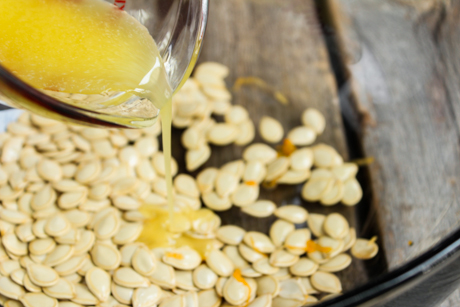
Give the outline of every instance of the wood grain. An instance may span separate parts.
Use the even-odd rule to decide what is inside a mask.
[[[361,133],[365,154],[375,157],[375,162],[369,168],[376,197],[378,214],[385,235],[383,239],[386,253],[390,268],[398,266],[425,251],[459,226],[460,208],[460,180],[459,120],[460,112],[460,6],[459,1],[361,0],[329,1],[342,42],[342,50],[349,75],[347,86],[351,88],[361,120]],[[441,306],[459,306],[458,292]],[[408,246],[408,241],[414,241],[414,246]]]

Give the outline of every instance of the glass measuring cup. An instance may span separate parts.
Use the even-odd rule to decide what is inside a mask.
[[[105,96],[98,97],[96,103],[88,103],[87,95],[75,93],[64,93],[40,90],[34,88],[20,79],[0,64],[0,101],[11,107],[25,109],[43,116],[90,125],[110,127],[142,127],[152,125],[160,111],[151,103],[133,95],[125,95],[119,92],[111,93]],[[182,84],[190,75],[200,51],[207,21],[208,7],[208,0],[115,0],[115,4],[132,16],[147,28],[157,44],[160,54],[163,58],[170,85],[174,91],[178,91]],[[114,108],[107,108],[105,102],[111,99],[119,99],[120,103]],[[106,0],[112,4],[114,0]]]

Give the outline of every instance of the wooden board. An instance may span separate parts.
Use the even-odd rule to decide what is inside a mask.
[[[313,1],[293,0],[212,0],[210,4],[209,20],[203,48],[199,62],[214,61],[227,65],[230,69],[230,75],[226,80],[228,87],[232,87],[238,77],[258,77],[286,96],[290,102],[288,106],[280,104],[271,94],[256,87],[246,86],[234,93],[233,103],[242,105],[247,108],[256,126],[263,115],[269,115],[279,120],[283,125],[286,132],[290,129],[301,124],[300,115],[305,108],[314,107],[320,110],[327,118],[327,129],[318,141],[333,145],[347,160],[348,153],[338,99],[336,82],[329,63],[329,56],[317,18]],[[359,216],[356,211],[368,212],[368,201],[357,207],[348,207],[341,205],[326,208],[317,204],[308,204],[300,199],[300,186],[281,186],[271,192],[262,188],[260,199],[270,199],[279,205],[291,203],[304,205],[310,212],[328,213],[338,211],[345,215],[351,223],[360,230],[366,219],[374,228],[369,232],[376,235],[377,227],[367,217],[367,213]],[[376,266],[381,271],[386,269],[385,257],[380,257],[374,261],[379,266],[365,265],[360,261],[356,261],[340,275],[345,291],[367,281],[369,277],[375,275]],[[224,224],[230,223],[241,225],[246,229],[267,232],[274,218],[258,219],[242,214],[237,207],[220,215]],[[244,147],[232,146],[212,147],[212,156],[205,166],[220,166],[226,162],[240,159]],[[183,161],[183,150],[179,143],[180,130],[173,130],[176,137],[173,152],[178,161]],[[255,142],[262,140],[257,134]]]
[[[379,218],[385,235],[383,241],[390,268],[394,268],[425,251],[459,226],[460,208],[460,151],[459,147],[460,85],[460,5],[459,1],[409,0],[329,0],[329,7],[340,35],[345,64],[349,74],[349,84],[357,108],[360,112],[362,141],[366,155],[376,158],[370,169]],[[458,290],[442,307],[459,306]],[[409,246],[408,241],[414,241],[413,246]]]

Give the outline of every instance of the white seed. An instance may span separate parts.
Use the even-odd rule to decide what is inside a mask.
[[[324,167],[324,168],[336,166],[343,164],[343,160],[342,158],[333,147],[323,144],[318,144],[311,149],[313,149],[314,157],[314,165],[317,167]]]
[[[11,273],[9,277],[13,280],[13,281],[19,285],[23,286],[24,277],[26,273],[25,269],[23,268],[19,268],[12,272]]]
[[[320,200],[321,204],[328,206],[334,205],[338,203],[342,198],[344,194],[344,184],[339,180],[334,180],[333,184],[329,189],[325,191]]]
[[[262,273],[259,272],[255,270],[251,267],[246,267],[242,269],[241,270],[241,274],[243,277],[252,278],[257,278],[262,276]]]
[[[355,178],[352,178],[347,180],[344,184],[344,191],[342,200],[341,200],[343,204],[350,206],[354,206],[355,205],[362,199],[363,193],[362,189],[359,183]]]
[[[161,152],[157,152],[152,158],[152,164],[156,172],[162,176],[165,176],[166,172],[165,165],[164,154]],[[175,176],[178,170],[178,168],[177,163],[173,157],[171,159],[171,172],[172,176]]]
[[[275,181],[279,184],[289,184],[293,185],[302,183],[309,179],[311,174],[310,170],[294,171],[296,170],[288,170],[280,177]]]
[[[139,184],[139,180],[133,177],[124,177],[126,178],[121,178],[115,181],[112,186],[112,196],[123,195],[134,192],[137,188]]]
[[[299,255],[299,256],[305,253],[306,247],[307,242],[311,239],[311,233],[309,229],[305,228],[303,229],[297,229],[289,234],[286,238],[284,245],[287,250],[291,253],[295,255]]]
[[[129,210],[133,210],[138,209],[141,205],[135,198],[128,196],[117,196],[112,199],[113,205],[119,209],[124,211]]]
[[[37,255],[42,255],[50,253],[56,246],[56,244],[54,240],[49,238],[45,238],[41,239],[37,239],[29,243],[29,249],[30,253]]]
[[[343,240],[339,240],[331,238],[326,236],[322,236],[317,240],[317,244],[324,248],[330,248],[330,251],[326,253],[328,258],[331,258],[337,255],[342,251],[344,244]]]
[[[241,256],[247,261],[252,263],[264,257],[266,257],[266,255],[262,253],[257,251],[250,247],[245,244],[241,243],[242,244],[238,245],[238,250]]]
[[[243,154],[243,157],[246,162],[257,160],[265,164],[271,163],[273,161],[277,158],[277,153],[274,149],[267,145],[262,143],[255,143],[246,148]]]
[[[177,192],[187,196],[194,197],[196,197],[195,198],[200,196],[200,192],[198,188],[197,184],[195,180],[192,176],[185,174],[179,174],[174,180],[174,186]]]
[[[251,247],[255,250],[264,253],[270,253],[274,251],[275,247],[273,243],[270,238],[266,235],[260,232],[251,231],[246,233],[243,240],[247,245]]]
[[[89,251],[93,245],[93,244],[95,240],[95,236],[93,232],[84,230],[85,231],[82,231],[80,235],[80,239],[74,246],[75,250],[74,251],[74,255],[80,255],[85,253]]]
[[[194,77],[198,75],[206,74],[211,75],[215,78],[219,79],[223,79],[227,77],[229,73],[229,68],[226,66],[222,64],[215,62],[206,62],[197,66],[195,70]]]
[[[270,182],[275,180],[280,177],[288,170],[289,166],[290,163],[288,158],[286,157],[279,157],[276,159],[267,166],[267,172],[265,177],[265,181]]]
[[[14,224],[24,224],[30,222],[31,219],[30,219],[29,215],[25,214],[25,213],[14,210],[2,209],[0,209],[0,218],[5,221]],[[5,206],[4,203],[3,206]]]
[[[264,276],[257,279],[256,278],[257,286],[257,294],[258,296],[267,295],[267,294],[272,296],[275,297],[278,295],[280,288],[280,284],[278,280],[274,277],[272,276]]]
[[[10,278],[2,276],[1,278],[0,276],[0,294],[8,298],[18,300],[25,292],[24,288],[21,286],[12,281]]]
[[[211,192],[214,188],[215,181],[217,177],[217,175],[219,171],[215,168],[207,168],[205,169],[199,173],[196,180],[198,188],[203,194],[206,193]]]
[[[223,292],[224,297],[227,302],[233,305],[240,305],[248,301],[250,294],[250,289],[241,281],[232,276],[228,280],[224,287]]]
[[[364,239],[360,239],[362,238],[357,239],[351,250],[351,254],[356,258],[366,260],[373,258],[378,252],[379,246],[375,243],[376,237],[373,238],[369,240]]]
[[[257,200],[256,202],[248,206],[242,208],[241,211],[252,216],[261,218],[271,216],[274,212],[276,208],[276,206],[272,201],[268,200]]]
[[[312,144],[316,139],[316,132],[311,128],[303,126],[299,126],[295,128],[294,128],[288,132],[287,137],[291,142],[293,144],[297,146],[304,146]]]
[[[308,219],[307,219],[309,227],[312,232],[316,237],[320,237],[325,235],[323,228],[324,222],[326,218],[326,216],[321,214],[317,214],[311,213],[313,214],[309,214]]]
[[[74,246],[70,245],[62,244],[61,245],[57,245],[57,246],[52,252],[48,254],[43,263],[44,264],[52,267],[60,264],[64,262],[69,259],[73,255],[74,251]]]
[[[243,146],[247,145],[253,141],[255,137],[255,127],[253,122],[251,119],[247,119],[237,125],[239,132],[239,133],[234,143],[239,146]]]
[[[343,270],[348,267],[351,263],[352,260],[350,256],[346,254],[339,254],[320,266],[319,269],[320,271],[329,272],[337,272]]]
[[[358,171],[358,166],[354,163],[344,163],[344,164],[337,166],[333,167],[331,170],[335,177],[341,181],[344,182],[349,179],[355,177]]]
[[[300,206],[294,205],[288,205],[280,207],[279,208],[275,210],[274,214],[279,218],[285,219],[286,220],[295,224],[299,224],[303,223],[307,220],[308,214],[307,210]]]
[[[207,139],[210,143],[215,145],[224,146],[234,142],[238,135],[239,130],[234,124],[222,123],[217,123],[208,131],[207,135]]]
[[[342,239],[348,234],[349,230],[349,225],[347,221],[341,214],[337,213],[330,213],[326,218],[323,225],[323,228],[326,233],[326,234],[335,239]]]
[[[246,232],[245,230],[240,227],[232,225],[227,225],[219,228],[216,234],[218,239],[222,241],[224,243],[230,245],[237,245],[241,243]]]
[[[279,247],[283,245],[285,240],[291,232],[292,233],[295,229],[295,228],[294,224],[283,220],[278,220],[274,222],[270,228],[269,235],[273,243],[276,247]]]
[[[299,279],[295,279],[291,278],[291,279],[284,280],[280,282],[280,288],[279,297],[286,299],[290,299],[294,300],[303,301],[307,295],[306,290],[303,286]]]
[[[156,263],[157,261],[154,255],[146,248],[142,246],[141,246],[136,249],[136,250],[132,257],[132,265],[135,270],[140,274],[144,276],[150,276],[155,271],[156,267]]]
[[[313,151],[309,148],[300,148],[302,149],[295,150],[290,156],[290,165],[293,170],[299,170],[297,171],[303,170],[312,169],[311,168],[313,164]]]
[[[320,113],[317,109],[311,108],[307,108],[302,114],[301,120],[303,125],[309,127],[315,131],[318,135],[322,134],[324,130],[326,125],[326,121],[324,117],[321,112]]]
[[[176,283],[175,273],[174,268],[170,266],[158,260],[156,269],[153,274],[149,276],[149,280],[153,283],[164,288],[168,289],[172,289],[175,287]]]
[[[121,261],[121,265],[124,266],[130,266],[132,262],[132,258],[135,253],[137,250],[141,245],[142,244],[135,242],[137,243],[130,243],[125,245],[120,249]]]
[[[6,260],[0,263],[0,271],[1,275],[9,277],[8,276],[14,271],[20,268],[20,264],[18,260],[13,260],[9,259],[11,260]]]
[[[237,187],[239,182],[239,178],[235,175],[224,171],[220,171],[217,176],[215,183],[215,187],[217,194],[221,197],[228,197],[231,193],[235,191]]]
[[[348,234],[343,238],[344,244],[343,250],[344,252],[348,250],[355,244],[356,240],[356,231],[354,228],[350,228]]]
[[[206,140],[203,133],[198,129],[194,127],[190,127],[184,131],[181,137],[181,139],[183,146],[187,149],[197,149],[205,144]]]
[[[61,276],[67,276],[73,274],[78,271],[87,263],[89,256],[86,254],[82,255],[75,256],[64,262],[54,267],[57,273]]]
[[[304,300],[301,301],[293,299],[287,299],[277,296],[279,297],[275,297],[272,301],[272,307],[298,307],[303,305],[303,302]]]
[[[50,185],[45,185],[43,188],[34,195],[31,201],[31,208],[36,211],[38,211],[46,209],[53,205],[56,199],[56,192],[52,189]]]
[[[334,186],[335,180],[331,178],[322,178],[314,179],[310,178],[310,180],[303,186],[302,191],[302,198],[308,201],[312,202],[320,200],[323,195],[324,195]]]
[[[305,276],[310,276],[315,273],[318,269],[319,265],[313,261],[307,258],[300,258],[298,262],[291,266],[290,267],[289,269],[291,273],[292,274],[296,276],[307,277]]]
[[[191,172],[196,170],[208,160],[211,154],[211,149],[208,145],[204,145],[197,149],[189,150],[188,150],[185,157],[187,170]]]
[[[99,175],[101,172],[101,166],[100,162],[96,160],[97,161],[91,161],[83,164],[79,166],[75,175],[75,180],[83,184],[88,183],[95,180]]]
[[[75,208],[86,201],[86,200],[88,193],[86,189],[74,192],[68,192],[61,195],[58,200],[58,204],[61,209],[70,209]]]
[[[43,287],[49,287],[55,285],[59,280],[59,276],[55,270],[47,266],[39,264],[29,264],[26,269],[27,269],[27,273],[30,279],[35,285]]]
[[[335,179],[335,177],[333,173],[329,170],[324,168],[317,168],[313,170],[312,170],[310,179]]]
[[[45,294],[41,293],[27,293],[19,299],[22,304],[26,307],[58,307],[58,301],[54,298],[52,298]]]
[[[124,223],[120,228],[119,232],[114,236],[112,240],[114,244],[120,245],[129,243],[135,241],[139,236],[142,230],[142,223]]]
[[[208,254],[206,258],[206,263],[214,272],[220,276],[225,277],[227,277],[231,275],[234,270],[234,266],[232,262],[227,256],[226,254],[221,251],[217,249],[212,249]]]
[[[37,172],[44,180],[53,182],[61,180],[62,176],[62,170],[59,164],[53,161],[45,159],[41,160],[37,165]]]
[[[70,230],[71,226],[70,222],[66,219],[64,215],[60,214],[58,214],[53,217],[49,219],[48,220],[45,225],[45,231],[47,235],[55,237],[60,236],[61,236]]]
[[[12,137],[8,139],[4,143],[1,155],[1,162],[4,163],[14,162],[18,160],[20,156],[20,152],[23,146],[24,141],[24,137]]]
[[[231,107],[231,108],[224,116],[225,122],[237,125],[248,119],[249,117],[248,111],[243,107],[239,105],[235,105]]]
[[[72,299],[76,294],[75,288],[73,284],[67,280],[62,278],[60,278],[58,282],[54,286],[48,287],[44,287],[43,290],[44,293],[49,296],[58,299]]]
[[[339,293],[342,291],[342,287],[339,279],[333,274],[325,272],[318,271],[311,276],[310,280],[312,285],[317,289],[323,292],[330,293]]]
[[[130,304],[132,303],[132,299],[134,292],[135,289],[131,288],[128,288],[120,286],[114,283],[112,283],[111,290],[112,293],[118,302],[125,304]],[[146,289],[144,288],[137,288],[140,289]]]
[[[255,185],[243,183],[242,183],[240,184],[239,184],[236,190],[232,193],[231,198],[232,202],[235,206],[242,207],[248,206],[255,202],[257,199],[259,195],[259,185]]]
[[[149,286],[149,282],[146,278],[139,274],[137,272],[130,268],[125,267],[121,267],[116,270],[113,274],[113,278],[114,282],[121,286],[131,288],[147,287]]]
[[[267,258],[263,258],[253,263],[253,269],[258,272],[265,275],[271,275],[276,273],[279,269],[278,267],[275,267],[270,264]]]
[[[27,244],[20,241],[14,233],[10,233],[3,235],[2,240],[3,246],[5,247],[6,251],[18,256],[22,256],[27,254]]]
[[[85,276],[85,281],[88,288],[98,300],[103,302],[109,299],[111,288],[111,277],[108,273],[103,270],[99,268],[94,267],[87,272]]]
[[[217,275],[206,265],[202,264],[195,269],[193,273],[193,280],[195,285],[199,288],[204,290],[209,289],[214,287],[217,281]]]
[[[88,287],[82,284],[75,284],[75,290],[76,294],[74,298],[71,299],[73,302],[84,305],[94,305],[98,303],[98,300],[92,293],[88,288]]]
[[[269,260],[271,265],[278,267],[287,267],[291,266],[299,260],[299,256],[289,253],[282,249],[279,249],[272,253]]]
[[[265,116],[263,116],[259,123],[259,131],[261,135],[261,136],[266,142],[271,143],[277,143],[281,141],[283,137],[284,133],[284,130],[280,122],[275,119],[271,117]]]
[[[161,288],[155,285],[150,285],[149,287],[145,288],[139,288],[135,290],[132,296],[132,302],[134,307],[146,307],[153,306],[157,305],[160,301],[162,296],[162,292]]]
[[[193,249],[189,247],[185,246],[177,249],[172,250],[171,252],[167,252],[163,257],[163,262],[172,266],[179,269],[186,270],[191,270],[195,268],[200,264],[202,259],[198,252]]]
[[[120,253],[116,247],[109,245],[104,244],[96,243],[91,251],[91,256],[93,261],[95,265],[105,270],[114,270],[119,266],[121,261],[121,257]]]
[[[271,276],[273,276],[275,278],[279,281],[281,281],[287,279],[291,277],[291,275],[287,267],[281,267],[279,271]]]
[[[223,250],[223,251],[232,262],[235,268],[239,269],[243,269],[244,268],[249,267],[249,263],[241,256],[238,250],[238,247],[234,246],[226,246]]]
[[[178,288],[189,291],[196,291],[197,289],[194,284],[192,271],[187,271],[177,270],[176,272],[175,270],[176,285]]]

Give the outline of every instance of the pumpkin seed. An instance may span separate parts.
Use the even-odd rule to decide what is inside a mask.
[[[80,255],[88,252],[91,248],[92,247],[95,240],[95,236],[93,232],[89,231],[83,230],[80,235],[80,239],[74,246],[74,255]]]
[[[320,200],[321,204],[328,206],[337,204],[342,198],[344,194],[344,187],[343,183],[339,180],[334,180],[334,182],[332,186],[322,195]]]
[[[234,246],[226,246],[223,250],[223,251],[227,257],[231,260],[235,268],[239,269],[243,269],[244,268],[249,267],[249,263],[241,256],[238,250],[238,247]]]
[[[245,230],[240,227],[232,225],[227,225],[219,228],[216,234],[218,239],[222,241],[224,243],[230,245],[237,245],[241,243],[246,232]]]
[[[8,277],[14,271],[20,268],[20,265],[18,260],[13,260],[9,259],[11,260],[6,260],[0,263],[0,271],[1,275]]]
[[[84,255],[75,256],[64,262],[54,267],[57,273],[61,276],[65,276],[70,275],[76,272],[82,268],[82,267],[86,262],[89,257],[86,254]]]
[[[194,178],[188,175],[184,174],[179,174],[174,180],[174,186],[177,192],[184,195],[191,197],[196,198],[200,196],[200,191]]]
[[[342,290],[342,286],[339,279],[333,274],[325,272],[319,271],[315,272],[310,278],[311,284],[312,284],[314,288],[318,289],[320,291],[327,293],[340,293]]]
[[[184,271],[179,270],[175,271],[176,282],[176,286],[181,289],[190,291],[194,291],[197,290],[197,289],[194,284],[192,271]]]
[[[208,145],[204,145],[197,148],[199,149],[188,150],[185,157],[186,165],[187,170],[191,172],[196,170],[208,160],[211,154],[211,149]]]
[[[156,304],[160,302],[162,296],[162,292],[161,288],[155,285],[150,285],[149,287],[145,288],[139,288],[135,289],[133,294],[132,296],[132,300],[133,306],[138,307],[144,307],[155,306]]]
[[[294,205],[286,205],[275,210],[274,214],[279,218],[281,218],[295,224],[300,224],[306,222],[308,215],[308,214],[307,210],[300,206]]]
[[[111,291],[111,277],[108,273],[101,269],[96,267],[91,269],[86,273],[85,277],[85,281],[88,288],[96,298],[100,301],[104,302],[109,298]]]
[[[120,245],[129,243],[135,241],[139,236],[142,230],[142,224],[140,223],[124,223],[120,228],[119,232],[114,236],[112,240],[114,244]]]
[[[56,192],[52,189],[50,185],[45,185],[43,188],[34,195],[31,201],[31,208],[36,211],[44,210],[50,207],[55,202],[57,195],[56,197]]]
[[[286,238],[291,233],[295,230],[295,226],[291,223],[283,220],[278,220],[274,222],[270,228],[269,234],[272,241],[275,246],[278,247],[282,246]]]
[[[305,253],[307,246],[306,247],[307,241],[311,240],[311,233],[309,229],[305,228],[303,229],[297,229],[292,232],[287,236],[285,241],[284,244],[285,248],[291,253],[295,255],[299,255],[299,256]]]
[[[215,145],[224,146],[230,144],[235,141],[238,135],[239,130],[235,124],[223,123],[218,123],[213,126],[213,128],[208,131],[207,135],[207,139],[210,143]]]
[[[329,178],[322,178],[314,179],[310,178],[310,180],[306,183],[302,189],[302,198],[306,200],[311,202],[318,201],[333,187],[336,180]]]
[[[60,214],[58,214],[53,217],[49,219],[48,220],[45,225],[45,231],[47,235],[55,237],[61,236],[70,230],[71,226],[70,222],[66,219],[64,215]]]
[[[305,126],[309,127],[315,131],[318,135],[322,134],[324,130],[326,125],[326,121],[323,115],[316,109],[312,108],[308,108],[303,112],[301,117],[302,123]]]
[[[326,272],[337,272],[343,270],[349,266],[352,260],[350,256],[346,254],[339,254],[331,259],[327,262],[323,264],[319,267],[319,270]]]
[[[109,245],[104,244],[96,243],[91,250],[91,258],[95,265],[105,270],[113,270],[119,267],[121,261],[121,257],[120,253],[116,247]]]
[[[132,257],[132,265],[135,270],[140,274],[144,276],[150,276],[155,270],[157,261],[154,255],[146,248],[142,246],[141,246],[136,249],[136,250]]]
[[[70,209],[75,208],[81,204],[85,202],[88,194],[88,191],[85,189],[80,191],[63,193],[63,194],[59,196],[58,203],[59,207],[62,209]]]
[[[350,228],[348,234],[343,238],[344,244],[343,250],[344,252],[348,250],[355,244],[356,240],[356,231],[354,228]]]
[[[269,260],[270,264],[276,267],[289,267],[296,263],[299,259],[299,256],[295,255],[292,254],[282,249],[278,249],[271,254]]]
[[[290,267],[289,269],[292,275],[304,277],[309,276],[315,273],[318,269],[319,265],[313,261],[307,258],[300,258],[298,262],[291,266]]]
[[[245,233],[243,241],[249,246],[253,248],[253,249],[262,253],[270,253],[274,251],[275,247],[273,243],[270,239],[269,237],[262,233],[253,231],[252,231]]]
[[[270,182],[278,178],[284,174],[288,169],[289,167],[289,159],[286,157],[281,157],[283,156],[279,157],[268,165],[267,169],[267,173],[265,177],[265,181]]]
[[[205,205],[209,208],[215,211],[223,211],[227,210],[231,208],[232,204],[230,200],[227,196],[221,197],[216,193],[214,192],[209,192],[211,193],[207,193],[203,194],[202,198]]]
[[[37,255],[42,255],[50,253],[56,246],[56,244],[54,240],[49,238],[45,238],[41,239],[37,239],[29,243],[29,249],[30,253]]]
[[[349,225],[347,221],[341,214],[337,213],[330,213],[326,218],[323,225],[323,228],[326,234],[335,239],[341,239],[345,238],[349,231]]]
[[[362,199],[363,193],[362,189],[359,183],[355,178],[351,178],[344,182],[343,192],[342,203],[348,206],[353,206],[355,205]]]
[[[265,144],[261,143],[255,143],[246,148],[244,152],[243,151],[243,156],[244,160],[248,162],[251,161],[255,161],[253,160],[259,161],[265,164],[268,164],[274,161],[277,157],[277,152],[272,148]]]
[[[279,281],[281,281],[287,279],[291,277],[291,275],[287,267],[281,267],[279,271],[271,276],[273,276],[275,278]]]
[[[263,116],[259,123],[259,131],[261,135],[261,136],[266,142],[271,143],[277,143],[281,141],[283,137],[284,133],[284,130],[280,122],[273,118],[268,116]]]
[[[223,277],[227,277],[231,275],[234,270],[234,266],[232,262],[227,256],[226,254],[221,251],[217,249],[212,249],[208,254],[206,258],[206,264],[218,275]]]
[[[128,288],[120,286],[114,283],[112,283],[111,290],[112,293],[118,302],[125,304],[131,304],[135,289],[131,288]],[[141,289],[146,289],[144,288],[138,288]]]
[[[59,276],[57,272],[53,269],[47,266],[39,264],[32,264],[32,263],[27,266],[26,270],[28,275],[30,279],[35,285],[43,287],[49,287],[53,286],[57,284],[59,280]]]
[[[153,283],[163,288],[169,289],[173,289],[176,285],[176,281],[175,272],[172,266],[162,263],[164,262],[158,261],[157,264],[156,268],[153,274],[149,276],[149,280]]]
[[[257,251],[243,243],[242,243],[238,245],[238,250],[242,257],[247,261],[252,263],[264,257],[266,257],[266,255],[262,253]]]
[[[75,288],[74,284],[73,284],[67,280],[62,278],[60,278],[58,282],[53,286],[49,287],[44,287],[43,290],[44,293],[49,296],[58,299],[72,299],[76,294]]]
[[[253,301],[247,306],[249,307],[267,307],[271,306],[272,302],[272,296],[269,294],[264,294],[266,295],[259,296]]]
[[[181,139],[183,146],[187,149],[197,149],[202,146],[206,143],[206,140],[203,134],[200,130],[194,127],[190,127],[183,132]]]
[[[375,243],[376,237],[373,238],[369,240],[359,238],[358,240],[357,238],[355,243],[351,249],[351,254],[356,258],[366,260],[373,258],[377,253],[379,248],[377,244]]]
[[[356,164],[352,163],[345,163],[343,164],[338,166],[332,167],[331,171],[336,178],[343,182],[344,182],[351,178],[355,177],[358,171],[358,167]]]
[[[291,141],[291,143],[297,146],[304,146],[312,144],[316,139],[316,135],[315,131],[311,128],[303,126],[299,126],[290,130],[287,135],[287,139]]]
[[[269,275],[275,274],[279,269],[278,267],[271,266],[267,258],[263,258],[253,263],[253,269],[258,272],[262,274]]]
[[[55,182],[61,180],[62,176],[62,170],[59,164],[51,160],[43,159],[37,164],[37,172],[40,176],[42,178],[47,181]]]
[[[255,127],[253,122],[251,119],[247,119],[237,125],[239,132],[238,136],[237,137],[234,142],[236,145],[243,146],[247,145],[254,140],[255,136]]]
[[[37,293],[42,292],[42,289],[38,286],[31,282],[31,281],[28,275],[26,274],[24,277],[23,284],[24,282],[24,286],[27,291]]]
[[[18,256],[22,256],[27,254],[27,244],[20,241],[14,233],[8,233],[3,235],[2,240],[3,246],[5,247],[6,251]]]
[[[215,285],[217,281],[217,275],[206,265],[203,264],[199,266],[193,271],[193,281],[195,285],[199,288],[204,290],[213,288]]]
[[[76,294],[75,297],[70,300],[74,302],[83,305],[94,305],[98,303],[98,299],[94,296],[88,288],[88,287],[82,284],[75,284],[75,290]]]
[[[21,268],[19,268],[11,272],[11,273],[9,277],[16,283],[19,285],[23,286],[24,277],[26,273],[25,269]]]
[[[278,294],[280,289],[280,283],[275,277],[271,276],[264,276],[256,279],[257,285],[257,296],[270,295],[275,298]]]
[[[274,212],[276,208],[276,206],[272,201],[266,200],[258,200],[251,205],[241,208],[241,211],[252,216],[261,218],[271,216]]]
[[[250,294],[250,290],[247,285],[247,281],[242,277],[238,277],[238,280],[233,276],[228,279],[225,285],[223,291],[223,296],[227,302],[233,305],[240,305],[248,301]]]
[[[25,213],[14,210],[2,209],[0,209],[0,219],[13,224],[24,224],[30,222],[30,216]]]
[[[248,206],[254,203],[258,197],[260,189],[258,185],[252,185],[245,183],[241,183],[231,195],[231,198],[232,202],[235,206],[242,207]]]
[[[27,293],[18,300],[26,307],[58,307],[58,301],[54,298],[52,298],[45,294],[41,293]]]
[[[295,279],[291,278],[292,279],[287,279],[280,282],[280,286],[279,297],[287,299],[297,300],[302,302],[306,298],[307,294],[307,293],[299,279]]]
[[[333,147],[323,144],[318,144],[312,148],[314,156],[314,165],[317,167],[322,168],[320,167],[326,168],[336,166],[343,164],[343,160],[342,158]]]
[[[121,286],[131,288],[148,287],[150,283],[147,279],[132,269],[127,267],[123,267],[116,269],[113,274],[113,278],[114,282]]]
[[[193,249],[189,247],[185,246],[177,249],[172,250],[171,252],[167,252],[163,257],[163,262],[172,266],[178,269],[187,270],[191,270],[196,268],[200,264],[202,259],[198,252]]]

